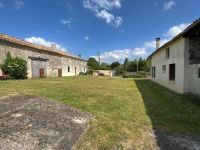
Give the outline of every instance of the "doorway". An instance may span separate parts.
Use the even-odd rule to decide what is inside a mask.
[[[40,78],[44,78],[45,76],[45,72],[43,68],[40,68],[39,71]]]
[[[62,69],[58,69],[58,77],[62,77]]]

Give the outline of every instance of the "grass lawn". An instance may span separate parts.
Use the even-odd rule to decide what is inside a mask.
[[[155,141],[152,133],[153,129],[156,129],[167,132],[174,132],[200,135],[200,101],[198,98],[180,95],[170,91],[148,80],[119,79],[121,78],[114,79],[101,77],[102,78],[94,77],[69,77],[65,78],[53,78],[17,81],[0,81],[0,98],[10,95],[19,94],[30,94],[56,100],[72,106],[81,110],[89,112],[95,116],[94,120],[90,122],[90,127],[77,146],[77,149],[112,149],[116,148],[121,149],[155,149]]]

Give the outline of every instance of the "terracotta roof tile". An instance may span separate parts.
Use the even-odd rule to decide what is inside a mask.
[[[84,61],[86,61],[78,57],[70,55],[63,51],[57,50],[53,50],[52,48],[45,46],[35,44],[28,42],[24,40],[19,39],[14,37],[8,36],[10,35],[0,34],[0,40],[2,40],[17,44],[18,45],[24,46],[40,50],[49,52],[57,54],[62,56],[76,59]]]

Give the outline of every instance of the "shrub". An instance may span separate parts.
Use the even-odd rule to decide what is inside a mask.
[[[85,75],[93,75],[93,71],[94,70],[90,69],[86,71]]]
[[[86,73],[82,72],[80,72],[79,75],[86,75]]]
[[[147,78],[147,75],[142,75],[138,73],[136,74],[128,75],[124,75],[121,77],[126,78]]]
[[[4,59],[4,63],[1,66],[2,71],[6,74],[10,76],[10,78],[17,79],[27,79],[27,64],[26,60],[22,59],[17,57],[13,58],[12,57],[10,53],[11,52],[8,52],[5,61]]]

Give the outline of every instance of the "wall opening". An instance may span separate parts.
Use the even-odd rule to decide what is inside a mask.
[[[169,64],[169,80],[171,81],[175,81],[175,67],[176,69],[175,64]]]

